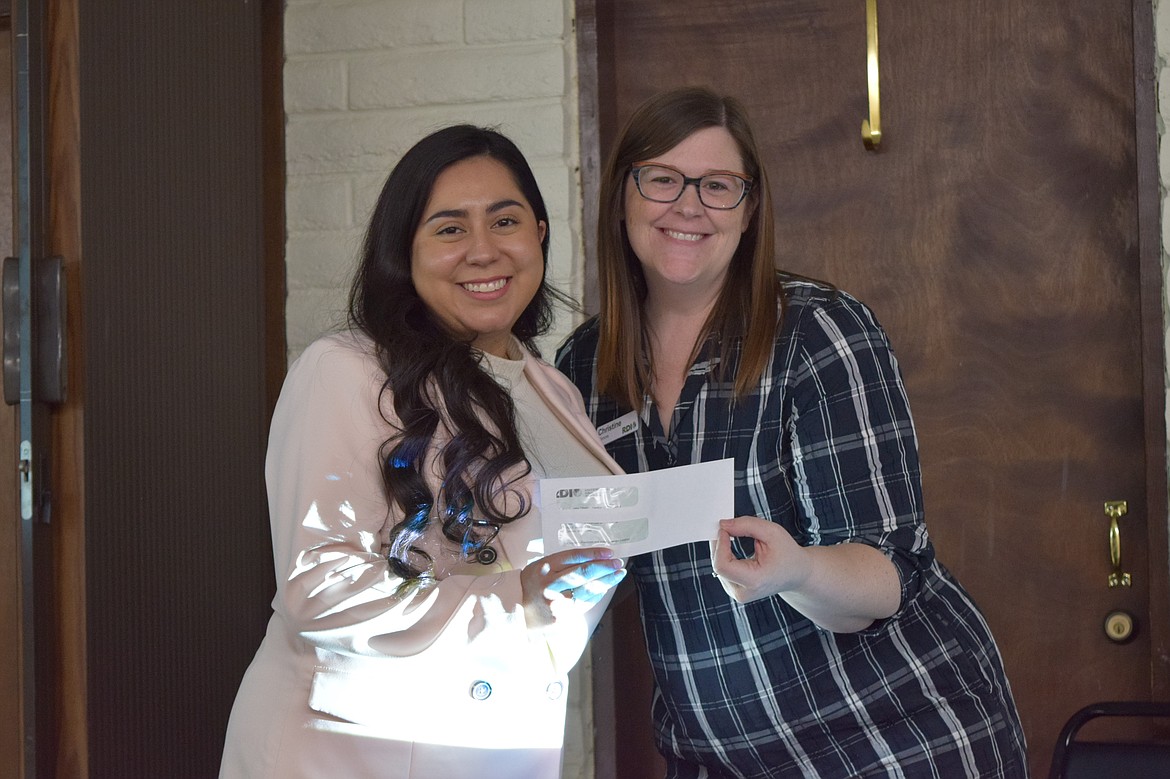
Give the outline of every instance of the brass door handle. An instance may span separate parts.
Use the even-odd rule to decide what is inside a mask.
[[[1128,512],[1127,501],[1105,501],[1104,506],[1105,514],[1110,518],[1109,539],[1110,558],[1113,569],[1107,580],[1109,588],[1124,587],[1130,587],[1132,583],[1131,575],[1123,570],[1121,558],[1120,530],[1118,520]]]
[[[880,117],[878,48],[877,14],[876,0],[866,0],[867,58],[868,102],[869,116],[862,121],[862,141],[869,150],[876,150],[882,136]]]

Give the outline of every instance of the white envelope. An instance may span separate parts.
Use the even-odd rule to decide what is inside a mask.
[[[624,557],[697,541],[709,541],[717,537],[719,519],[734,517],[734,460],[728,459],[682,466],[638,474],[540,479],[538,487],[544,538],[544,553],[588,546],[608,546]]]

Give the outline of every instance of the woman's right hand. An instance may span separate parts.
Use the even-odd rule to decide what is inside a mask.
[[[526,566],[520,574],[526,620],[529,628],[543,628],[570,614],[582,614],[602,599],[625,575],[624,561],[614,556],[613,550],[605,547],[589,547],[562,551],[538,559]]]

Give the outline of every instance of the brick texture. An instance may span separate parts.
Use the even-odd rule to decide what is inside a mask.
[[[286,60],[284,78],[286,120],[288,335],[291,360],[315,338],[342,321],[348,281],[361,243],[361,235],[385,177],[404,151],[426,133],[451,123],[468,122],[495,127],[513,139],[531,162],[550,210],[552,239],[549,276],[565,291],[579,299],[583,277],[576,113],[575,47],[572,35],[572,0],[290,0],[285,15]],[[574,323],[566,311],[541,346],[548,355]]]

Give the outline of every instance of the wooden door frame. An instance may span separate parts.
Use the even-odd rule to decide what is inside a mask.
[[[1160,215],[1161,201],[1159,178],[1156,84],[1156,49],[1152,3],[1133,0],[1133,18],[1135,142],[1140,279],[1146,474],[1150,615],[1159,614],[1162,618],[1149,620],[1151,648],[1151,696],[1159,700],[1170,699],[1170,665],[1164,660],[1170,647],[1170,541],[1168,533],[1165,349],[1166,341],[1163,302],[1163,275]]]
[[[54,610],[59,643],[52,667],[44,670],[54,677],[56,728],[48,751],[56,756],[55,776],[88,776],[86,644],[84,486],[84,356],[81,352],[81,222],[78,0],[58,0],[47,9],[45,51],[48,102],[44,145],[49,185],[46,245],[65,260],[67,297],[66,336],[69,348],[67,401],[54,409],[51,420],[53,497]]]
[[[598,311],[598,274],[596,256],[599,190],[602,167],[601,149],[608,146],[608,140],[600,137],[602,127],[613,127],[612,105],[599,100],[599,83],[612,80],[612,50],[606,38],[599,38],[597,30],[612,27],[612,14],[608,0],[576,0],[575,6],[578,83],[579,146],[582,195],[582,228],[584,249],[584,287],[582,302],[588,313],[593,314]]]
[[[1167,457],[1165,352],[1166,342],[1163,302],[1163,276],[1157,118],[1156,52],[1152,4],[1147,0],[1132,0],[1133,35],[1135,145],[1140,279],[1141,347],[1143,374],[1146,507],[1149,560],[1149,614],[1162,617],[1148,620],[1151,651],[1151,699],[1170,700],[1170,660],[1170,628],[1170,509],[1167,498]],[[603,128],[612,128],[614,105],[600,99],[599,84],[612,81],[612,50],[609,37],[597,33],[613,27],[612,0],[577,0],[575,7],[577,44],[579,135],[582,181],[585,260],[583,301],[588,312],[597,312],[598,288],[596,261],[598,192],[603,161],[601,150],[607,148],[611,139],[602,137]],[[604,654],[607,646],[595,647],[595,705],[598,722],[611,722],[614,703],[613,677]],[[605,752],[614,748],[613,734],[598,734],[598,766],[610,758]]]
[[[0,630],[9,637],[9,646],[23,647],[23,624],[21,583],[22,561],[21,527],[17,465],[19,429],[15,407],[0,403],[0,494],[3,498],[2,524],[4,529],[0,537]],[[6,663],[0,674],[0,722],[13,724],[0,731],[0,776],[19,776],[23,770],[23,661]],[[10,2],[0,2],[0,39],[6,41],[3,50],[7,56],[0,71],[6,79],[0,87],[5,103],[0,115],[5,123],[0,134],[9,150],[6,159],[8,166],[3,186],[7,201],[11,204],[16,203],[13,170],[12,134],[15,117],[12,81],[13,40]],[[0,234],[6,255],[14,254],[15,247],[14,208],[0,215]]]

